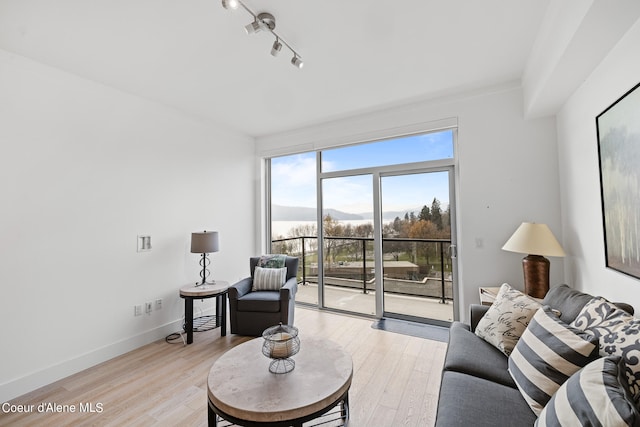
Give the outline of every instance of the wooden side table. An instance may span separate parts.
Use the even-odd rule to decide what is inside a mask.
[[[185,286],[180,289],[180,297],[185,300],[185,330],[187,334],[187,344],[193,343],[193,303],[194,299],[206,299],[216,297],[216,310],[215,314],[216,322],[216,327],[221,327],[221,336],[226,336],[226,331],[227,303],[226,299],[229,283],[225,281],[217,281],[214,283],[207,283],[203,285],[189,285]]]
[[[500,289],[500,287],[480,287],[479,290],[480,303],[483,305],[491,306],[495,300]]]

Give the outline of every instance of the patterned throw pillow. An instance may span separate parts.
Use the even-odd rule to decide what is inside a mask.
[[[494,302],[484,315],[480,320],[475,330],[475,334],[489,343],[493,345],[508,356],[511,352],[533,316],[541,306],[538,302],[521,292],[512,288],[509,284],[505,283],[501,287]]]
[[[268,255],[262,255],[258,261],[257,266],[264,268],[281,268],[285,267],[286,255],[278,254],[270,254]]]
[[[627,381],[636,401],[640,401],[640,320],[627,313],[601,297],[595,297],[585,305],[571,325],[576,327],[600,339],[600,346],[599,351],[601,356],[608,356],[612,355],[621,356],[624,360],[626,365],[625,370]]]
[[[252,287],[252,291],[271,291],[280,290],[285,283],[287,268],[262,268],[256,266],[254,272],[254,277]]]
[[[536,415],[540,413],[551,397],[570,376],[598,357],[598,339],[565,323],[547,306],[543,306],[534,316],[509,357],[508,363],[509,371],[522,395]]]
[[[640,414],[635,406],[630,392],[627,387],[624,362],[619,356],[596,359],[563,384],[542,411],[535,425],[540,427],[551,426],[636,426],[640,424]]]

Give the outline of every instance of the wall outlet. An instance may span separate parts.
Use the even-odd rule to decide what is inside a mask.
[[[155,300],[155,309],[158,310],[162,309],[162,306],[163,302],[161,298]]]
[[[148,315],[149,314],[152,312],[152,303],[150,302],[146,302],[145,305],[145,311]]]
[[[142,305],[135,305],[134,308],[134,316],[141,316],[143,312],[142,309]]]

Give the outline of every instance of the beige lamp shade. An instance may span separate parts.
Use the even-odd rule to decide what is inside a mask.
[[[536,255],[561,257],[565,256],[565,252],[547,225],[543,224],[523,222],[501,249],[508,251],[520,253]]]
[[[214,231],[204,231],[202,232],[193,232],[191,239],[191,253],[202,253],[200,254],[208,253],[219,252],[219,239],[218,232]]]

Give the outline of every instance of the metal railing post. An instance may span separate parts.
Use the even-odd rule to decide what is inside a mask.
[[[306,282],[306,264],[305,243],[305,237],[303,236],[301,237],[302,241],[302,284],[304,285],[308,284]]]
[[[361,240],[362,244],[362,249],[363,269],[362,273],[363,275],[363,293],[367,295],[367,287],[366,266],[366,241],[363,239]]]
[[[443,242],[439,242],[440,246],[440,260],[441,282],[441,290],[442,294],[441,299],[441,303],[444,304],[446,303],[445,298],[445,285],[444,264],[444,244]]]

